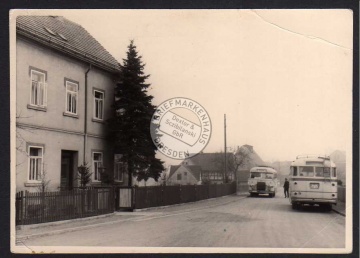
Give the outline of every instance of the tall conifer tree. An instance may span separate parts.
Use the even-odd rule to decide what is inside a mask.
[[[121,65],[121,70],[115,90],[114,117],[110,120],[111,132],[111,140],[115,146],[114,150],[116,154],[122,154],[122,161],[127,164],[128,172],[128,185],[132,186],[132,178],[136,177],[138,181],[145,180],[153,178],[157,181],[164,169],[163,162],[155,157],[157,147],[152,142],[150,131],[150,124],[152,116],[155,111],[156,107],[151,104],[153,97],[149,95],[147,90],[150,85],[146,81],[150,75],[144,75],[144,65],[140,57],[132,40],[127,52],[127,58],[123,60],[123,65]]]

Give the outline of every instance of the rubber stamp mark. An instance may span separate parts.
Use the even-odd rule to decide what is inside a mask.
[[[211,120],[206,110],[198,103],[190,99],[178,97],[180,98],[176,98],[170,99],[160,104],[153,115],[150,126],[152,140],[160,152],[169,157],[176,159],[182,159],[191,157],[197,154],[203,150],[209,142],[211,134]]]

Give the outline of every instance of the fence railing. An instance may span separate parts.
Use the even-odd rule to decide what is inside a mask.
[[[21,191],[16,194],[16,225],[24,225],[41,223],[64,220],[94,216],[104,214],[111,213],[116,209],[124,208],[131,209],[137,209],[170,205],[191,202],[228,195],[232,194],[236,192],[236,183],[230,183],[228,184],[202,185],[157,186],[143,187],[94,188],[78,189],[74,189],[70,191],[65,190],[53,192],[39,192],[33,193],[26,191]]]
[[[16,194],[16,225],[22,225],[33,224],[63,220],[86,217],[110,213],[114,211],[114,188],[95,188],[91,189],[74,189],[70,191],[44,192],[39,192],[31,193],[27,191],[21,191]]]
[[[197,201],[212,198],[233,194],[236,192],[236,183],[230,183],[228,184],[200,185],[188,185],[166,186],[135,187],[117,189],[118,200],[116,206],[117,209],[123,208],[138,209],[163,206]]]

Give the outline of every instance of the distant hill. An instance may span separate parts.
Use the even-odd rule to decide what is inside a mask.
[[[338,180],[339,178],[342,182],[344,186],[346,182],[346,153],[345,151],[335,150],[334,152],[330,154],[330,157],[332,161],[336,164],[337,168],[337,172]]]

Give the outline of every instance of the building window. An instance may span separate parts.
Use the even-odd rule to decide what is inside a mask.
[[[66,113],[68,113],[76,115],[77,113],[78,92],[78,84],[73,82],[67,81],[66,82]]]
[[[43,167],[43,147],[37,147],[29,146],[28,155],[29,153],[29,175],[28,180],[31,181],[37,181],[41,180],[41,178]]]
[[[35,106],[41,107],[45,107],[46,105],[47,90],[47,86],[45,80],[46,76],[45,73],[34,70],[31,70],[31,82],[30,105]]]
[[[94,181],[100,181],[100,173],[103,166],[102,167],[103,159],[103,154],[100,152],[93,152],[92,159],[92,165],[93,169]]]
[[[182,180],[182,175],[181,174],[177,174],[177,180]]]
[[[98,90],[94,90],[94,118],[96,119],[103,120],[103,116],[104,102],[104,92]]]
[[[126,163],[121,161],[122,154],[115,154],[114,159],[114,180],[117,181],[121,182],[123,181],[123,177],[127,170]]]

